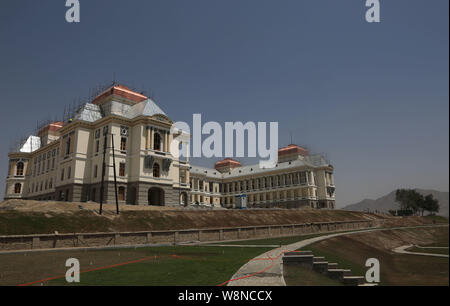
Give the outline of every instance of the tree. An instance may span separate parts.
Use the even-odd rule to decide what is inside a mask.
[[[423,216],[424,208],[424,199],[423,195],[414,190],[411,190],[409,194],[411,208],[416,215],[419,210],[422,214]]]
[[[396,191],[396,202],[400,202],[400,210],[404,212],[409,211],[416,215],[418,211],[421,211],[423,215],[424,198],[421,194],[416,191],[412,189],[399,189],[397,190]]]
[[[424,202],[423,207],[424,205],[424,210],[428,211],[432,215],[438,212],[439,212],[440,207],[439,202],[436,198],[435,200],[432,194],[429,194],[424,198]],[[423,216],[423,213],[422,214]]]
[[[399,203],[400,203],[400,210],[406,210],[408,206],[407,193],[408,191],[405,189],[397,189],[396,192],[396,197],[395,201]]]

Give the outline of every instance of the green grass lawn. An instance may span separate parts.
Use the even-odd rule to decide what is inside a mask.
[[[191,246],[172,246],[168,247],[161,247],[130,249],[98,250],[94,251],[70,251],[29,253],[25,256],[16,254],[0,255],[0,285],[16,285],[40,280],[60,275],[64,275],[66,271],[65,260],[72,257],[80,260],[80,271],[132,261],[142,258],[153,257],[148,260],[107,269],[81,273],[81,282],[76,285],[142,285],[161,286],[165,285],[172,286],[182,285],[197,286],[214,286],[229,280],[236,271],[249,260],[269,250],[271,248],[243,248]],[[68,285],[63,277],[58,279],[48,281],[44,285]],[[176,257],[172,257],[175,253]]]

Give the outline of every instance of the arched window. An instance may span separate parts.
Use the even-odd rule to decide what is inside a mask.
[[[153,177],[160,177],[160,168],[158,163],[154,163],[153,168]]]
[[[159,133],[155,133],[154,136],[154,150],[161,151],[161,137]]]
[[[16,183],[14,188],[14,192],[17,194],[20,194],[21,192],[21,186],[23,186],[19,183]]]
[[[125,187],[122,187],[122,186],[118,188],[118,200],[123,201],[125,200]]]
[[[19,176],[23,176],[24,174],[24,163],[22,162],[18,162],[16,165],[16,175]]]

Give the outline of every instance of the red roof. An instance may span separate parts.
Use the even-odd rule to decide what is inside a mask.
[[[242,165],[241,163],[237,161],[230,158],[226,158],[223,160],[219,161],[215,163],[215,169],[227,167],[233,168],[236,167],[241,167]]]
[[[112,95],[118,96],[135,102],[138,103],[148,99],[148,97],[140,93],[133,91],[127,87],[123,85],[114,85],[96,97],[92,102],[93,104],[97,104],[98,103],[105,98]]]
[[[303,156],[307,156],[308,155],[308,151],[306,149],[294,144],[291,144],[287,146],[280,149],[279,148],[278,155],[280,156],[294,154],[299,154]]]
[[[39,130],[38,135],[40,135],[46,132],[51,131],[56,131],[63,127],[64,125],[64,123],[60,121],[56,121],[58,122],[53,122],[47,125]]]

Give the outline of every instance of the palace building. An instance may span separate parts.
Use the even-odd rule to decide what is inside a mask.
[[[308,206],[314,208],[335,208],[335,190],[333,168],[321,155],[309,155],[307,150],[294,144],[278,150],[278,162],[275,168],[261,169],[259,164],[244,166],[237,161],[227,158],[216,163],[214,169],[192,166],[190,170],[191,203],[209,203],[216,206],[220,205],[229,208],[236,207],[236,200],[244,195],[247,199],[247,207],[253,207],[270,208],[274,207],[287,208],[296,208]]]
[[[105,203],[116,203],[116,185],[119,204],[138,205],[174,205],[203,204],[231,208],[236,207],[236,199],[245,196],[249,207],[279,207],[292,208],[306,206],[317,208],[335,208],[333,167],[322,156],[310,154],[303,148],[293,144],[280,149],[278,162],[275,168],[262,169],[257,165],[242,166],[238,161],[228,158],[216,163],[213,169],[191,166],[188,158],[178,158],[170,145],[183,131],[171,130],[173,122],[153,100],[122,85],[113,85],[89,102],[81,106],[67,122],[52,122],[44,126],[9,154],[9,167],[6,183],[5,199],[27,199],[84,202],[99,202],[103,183],[103,199]],[[190,151],[187,142],[185,148]]]

